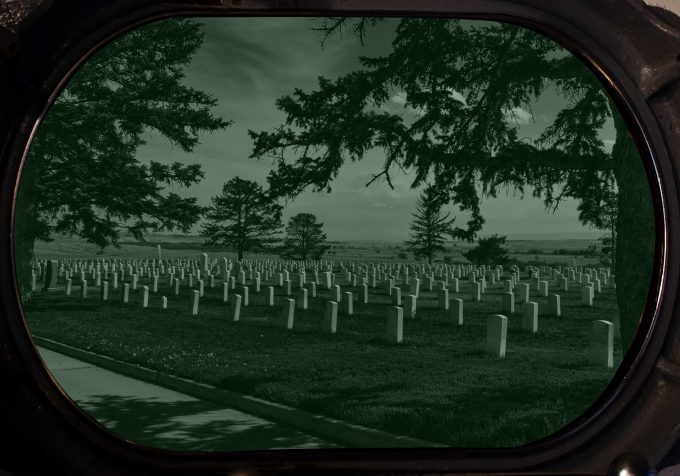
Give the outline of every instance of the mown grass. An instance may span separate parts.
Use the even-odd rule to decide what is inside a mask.
[[[546,316],[547,298],[532,297],[539,305],[539,331],[534,335],[521,330],[521,304],[509,318],[506,357],[501,359],[484,354],[487,316],[501,311],[501,285],[489,286],[481,303],[470,303],[469,283],[461,280],[461,293],[451,293],[449,297],[465,299],[465,325],[455,326],[437,306],[436,293],[421,290],[417,318],[404,320],[404,341],[400,344],[387,343],[384,339],[388,298],[380,287],[370,289],[369,304],[354,303],[354,316],[339,314],[337,335],[323,331],[323,309],[329,294],[322,288],[307,310],[295,309],[295,329],[286,330],[276,325],[281,306],[265,307],[264,294],[250,290],[250,306],[241,310],[241,322],[229,321],[228,305],[221,301],[221,280],[201,298],[199,316],[188,316],[188,289],[184,286],[179,297],[172,296],[166,277],[159,280],[159,292],[150,296],[150,308],[141,310],[132,291],[130,304],[121,304],[119,290],[110,290],[110,301],[102,302],[93,286],[87,299],[79,299],[76,285],[72,297],[64,297],[62,289],[52,293],[36,292],[24,307],[29,326],[34,334],[125,361],[374,428],[459,447],[519,446],[549,435],[581,415],[604,390],[616,370],[589,366],[586,359],[592,320],[600,319],[614,320],[617,313],[614,290],[605,287],[592,308],[581,306],[578,285],[572,284],[568,293],[562,293],[562,317]],[[161,294],[169,297],[168,309],[160,309]],[[621,360],[621,349],[615,349],[615,368]],[[339,272],[337,282],[345,290],[358,291],[345,286]],[[277,304],[282,291],[277,287]]]

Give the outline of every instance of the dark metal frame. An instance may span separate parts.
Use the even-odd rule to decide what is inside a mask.
[[[416,0],[296,0],[110,1],[45,0],[38,11],[12,32],[0,31],[0,271],[0,456],[0,468],[25,473],[63,472],[67,474],[167,474],[193,473],[248,474],[389,473],[502,472],[531,473],[604,473],[615,458],[626,451],[634,451],[653,463],[674,461],[669,452],[680,438],[680,320],[675,317],[680,279],[680,249],[671,245],[672,238],[680,232],[680,196],[678,170],[680,156],[680,19],[636,0],[576,0],[549,2],[542,0]],[[608,389],[583,416],[554,435],[519,448],[489,449],[429,449],[395,450],[384,449],[298,450],[216,453],[178,453],[143,447],[113,435],[77,406],[62,391],[45,368],[36,351],[23,318],[15,278],[12,245],[13,199],[22,161],[35,128],[73,71],[99,46],[147,21],[174,15],[347,15],[448,16],[506,21],[539,31],[566,47],[588,64],[613,96],[634,135],[648,171],[655,206],[657,229],[655,273],[641,327],[629,352]]]

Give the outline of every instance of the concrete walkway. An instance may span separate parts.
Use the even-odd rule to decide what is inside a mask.
[[[172,450],[197,451],[228,451],[303,448],[328,448],[336,445],[288,427],[171,390],[127,377],[38,346],[41,356],[52,374],[71,399],[106,427],[124,438],[143,445]]]

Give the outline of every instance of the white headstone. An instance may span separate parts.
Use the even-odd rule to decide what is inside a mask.
[[[296,300],[296,304],[299,309],[307,309],[308,307],[308,290],[304,288],[299,288],[298,292],[298,296]]]
[[[269,306],[274,306],[274,287],[272,286],[268,286],[267,289],[266,300],[266,304]]]
[[[474,301],[480,301],[481,299],[481,284],[477,282],[473,283],[472,284],[472,293],[471,300]]]
[[[526,302],[523,307],[522,328],[536,334],[538,327],[538,303],[534,302]]]
[[[487,323],[486,352],[497,357],[504,357],[506,352],[507,325],[508,319],[506,316],[500,315],[493,315],[489,317]]]
[[[450,282],[451,291],[457,293],[459,292],[459,279],[457,278],[452,278]]]
[[[228,302],[229,298],[229,287],[228,283],[224,282],[222,286],[223,302]]]
[[[343,298],[342,301],[343,310],[344,314],[349,315],[353,315],[353,294],[350,292],[344,292]]]
[[[453,299],[450,304],[450,308],[449,310],[450,316],[454,323],[458,325],[463,325],[463,299]]]
[[[148,307],[149,297],[149,287],[147,286],[142,286],[140,291],[139,298],[139,303],[142,308],[146,308]]]
[[[589,362],[594,365],[603,366],[609,368],[613,368],[613,323],[603,320],[595,320],[591,326],[591,339],[589,357]]]
[[[589,286],[583,286],[581,289],[581,303],[584,305],[589,306],[593,306],[593,288]]]
[[[521,283],[517,285],[518,295],[517,302],[520,303],[524,303],[529,302],[529,291],[530,289],[529,284],[525,283]]]
[[[326,303],[324,315],[324,329],[332,333],[336,333],[337,325],[338,303],[333,301],[327,301]]]
[[[363,283],[360,287],[359,292],[359,303],[364,304],[368,303],[368,285]]]
[[[388,342],[399,343],[403,341],[403,308],[396,306],[388,307],[386,338]]]
[[[190,292],[189,301],[189,314],[193,316],[198,315],[198,310],[199,304],[200,294],[198,290],[194,290]]]
[[[88,287],[88,283],[87,280],[81,280],[80,287],[80,297],[84,299],[87,298]]]
[[[242,302],[242,296],[238,294],[234,294],[230,300],[229,316],[232,321],[236,322],[240,320],[240,314]]]
[[[560,296],[556,294],[550,294],[548,301],[548,314],[556,316],[561,316],[561,303]]]
[[[390,292],[391,296],[391,302],[393,306],[401,306],[401,289],[397,287],[392,287]]]
[[[294,317],[295,299],[285,298],[282,301],[282,306],[280,318],[280,325],[287,329],[292,329],[294,325]]]
[[[331,285],[330,292],[330,300],[335,302],[340,303],[342,299],[341,296],[341,289],[339,285]]]
[[[415,296],[418,297],[419,293],[420,284],[420,280],[416,278],[410,280],[409,285],[409,293]]]

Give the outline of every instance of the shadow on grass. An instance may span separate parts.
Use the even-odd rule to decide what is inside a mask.
[[[235,411],[218,407],[208,402],[198,401],[164,401],[142,398],[111,395],[95,395],[85,400],[77,402],[80,406],[111,431],[138,444],[170,450],[185,451],[236,451],[315,447],[331,447],[335,446],[288,428]]]
[[[40,293],[34,293],[30,300],[22,304],[25,312],[37,312],[35,313],[45,312],[49,313],[57,311],[102,311],[100,303],[94,303],[90,300],[83,300],[79,302],[77,295],[78,291],[77,288],[71,296]],[[98,292],[96,288],[90,292]]]

